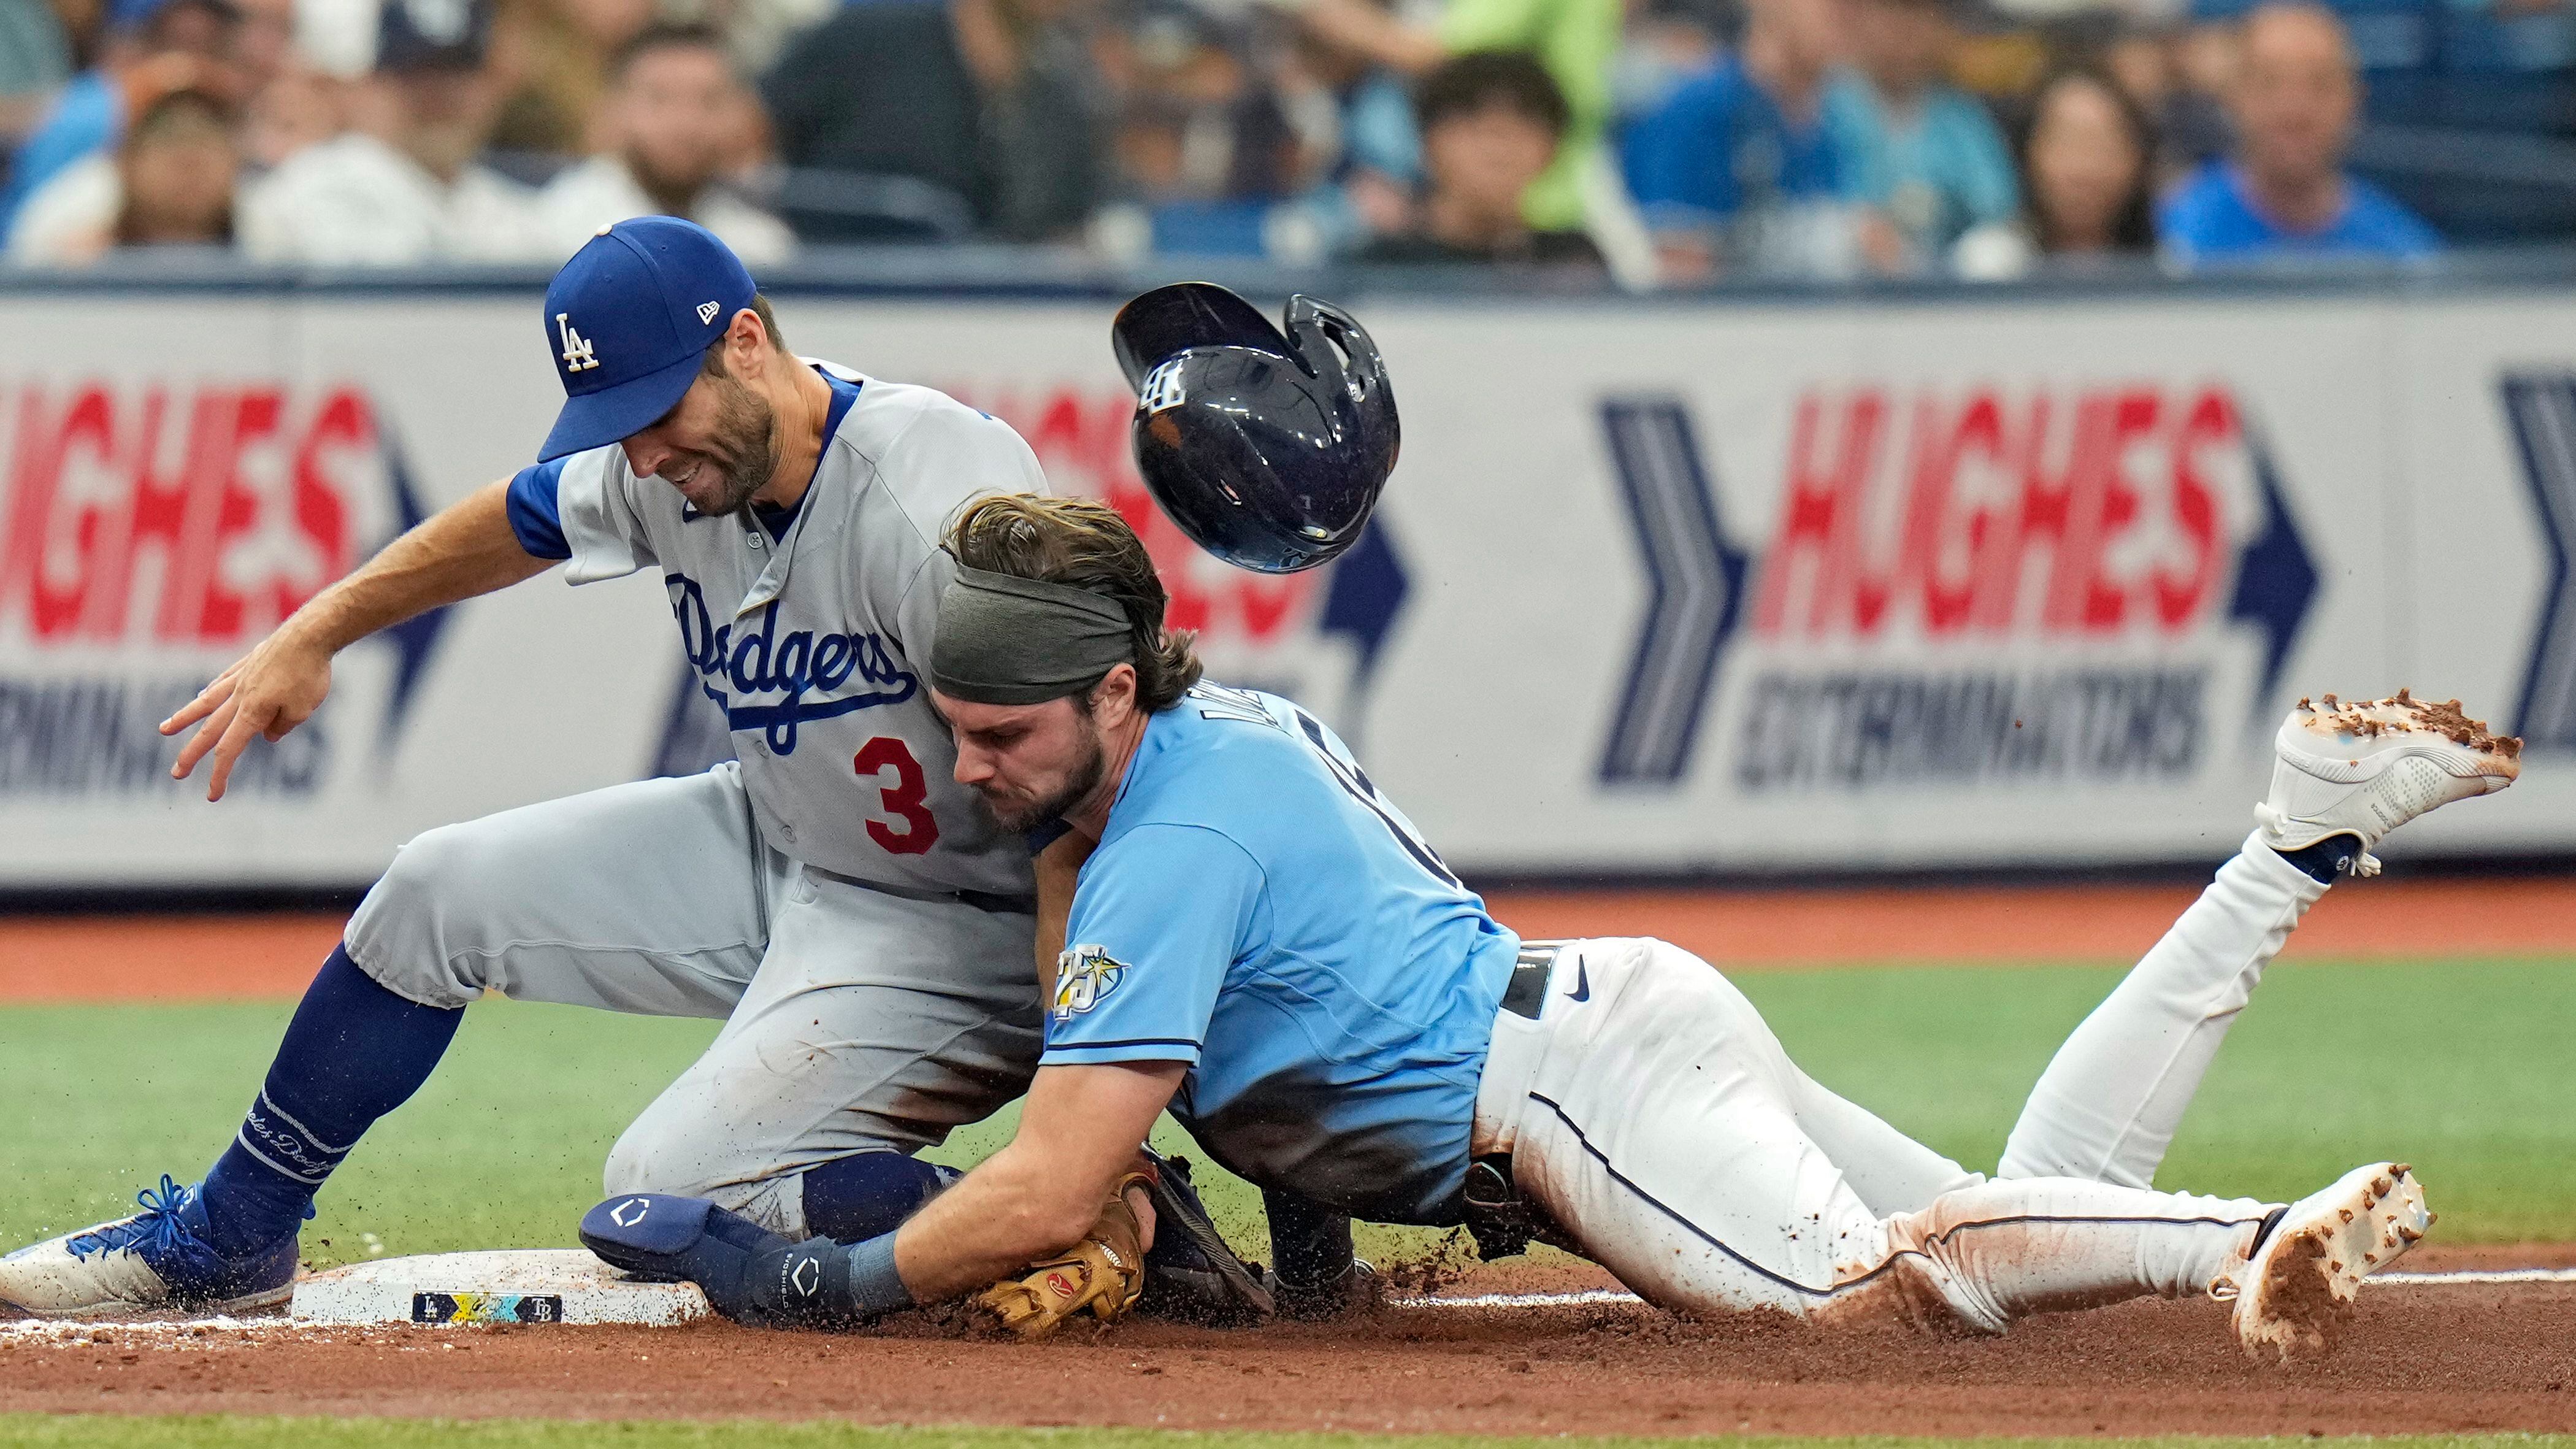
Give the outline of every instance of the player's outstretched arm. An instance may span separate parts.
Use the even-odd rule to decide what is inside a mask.
[[[235,761],[255,735],[276,741],[307,720],[328,696],[333,658],[342,649],[376,631],[433,609],[512,585],[547,569],[554,561],[528,555],[509,524],[506,506],[507,483],[493,483],[424,521],[356,570],[317,595],[159,727],[165,737],[198,726],[173,763],[173,779],[184,779],[211,753],[208,801],[221,799]]]
[[[1013,1140],[904,1224],[895,1241],[895,1263],[904,1285],[918,1302],[936,1302],[981,1289],[1079,1241],[1090,1230],[1114,1184],[1136,1164],[1138,1149],[1187,1069],[1178,1061],[1044,1067],[1036,1074]],[[1130,1194],[1151,1244],[1150,1205],[1139,1192]]]

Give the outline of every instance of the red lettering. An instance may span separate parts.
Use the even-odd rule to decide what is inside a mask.
[[[179,642],[193,640],[212,567],[214,514],[221,501],[220,480],[231,450],[238,408],[235,394],[222,388],[201,389],[191,404],[186,443],[175,467],[164,472],[157,449],[143,461],[137,475],[132,550],[138,559],[145,542],[157,540],[162,559],[160,587],[153,614],[153,634],[163,641]]]
[[[144,394],[138,425],[125,450],[125,502],[116,546],[103,557],[98,593],[85,614],[84,633],[102,639],[122,638],[132,613],[143,549],[157,540],[162,563],[155,578],[165,600],[176,586],[173,578],[175,546],[189,495],[188,478],[205,420],[201,398],[174,464],[164,465],[165,422],[171,409],[167,390],[156,385]],[[162,637],[176,637],[176,630],[164,626]]]
[[[1893,401],[1877,389],[1803,397],[1792,417],[1782,504],[1754,603],[1753,629],[1767,635],[1845,631],[1865,640],[1914,608],[1926,639],[2016,631],[2114,635],[2150,620],[2166,634],[2182,631],[2204,612],[2226,562],[2221,510],[2227,490],[2211,471],[2226,464],[2242,433],[2229,396],[2219,387],[2171,397],[2157,387],[2133,386],[2065,394],[2037,389],[2019,406],[1987,387],[1973,389],[1954,407],[1929,390],[1911,399],[1904,443],[1902,513],[1890,529],[1879,474]]]
[[[2199,613],[2215,584],[2223,554],[2218,492],[2209,484],[2199,456],[2203,447],[2241,444],[2241,431],[2230,397],[2223,389],[2205,389],[2192,405],[2172,447],[2172,507],[2174,528],[2190,547],[2191,564],[2181,575],[2161,561],[2152,573],[2151,586],[2158,622],[2169,632],[2179,632]]]
[[[48,505],[37,519],[36,557],[30,580],[30,630],[38,640],[49,640],[75,632],[99,568],[109,491],[101,486],[114,462],[114,404],[105,388],[92,384],[75,399],[66,413],[37,485],[48,497]]]
[[[2086,469],[2070,521],[2069,544],[2060,559],[2067,572],[2069,594],[2079,598],[2075,618],[2085,633],[2117,632],[2125,617],[2127,601],[2125,587],[2109,573],[2108,555],[2115,538],[2137,520],[2139,497],[2125,475],[2125,456],[2137,440],[2155,433],[2161,414],[2161,397],[2153,389],[2132,389],[2118,395],[2110,407],[2113,425],[2093,467]]]
[[[312,543],[320,564],[318,572],[300,577],[282,571],[271,587],[270,603],[276,618],[282,619],[306,603],[319,589],[346,572],[352,560],[351,524],[336,468],[341,454],[371,452],[378,446],[372,412],[363,394],[348,388],[331,393],[316,414],[294,455],[291,500],[296,530]]]
[[[283,396],[273,385],[245,389],[238,397],[231,442],[215,493],[217,499],[210,539],[211,568],[206,572],[203,596],[194,631],[199,640],[215,642],[239,638],[245,631],[246,600],[236,589],[237,579],[228,578],[232,542],[249,532],[259,520],[261,498],[245,475],[245,452],[278,432]]]
[[[2100,462],[2114,416],[2110,397],[2095,392],[2078,397],[2067,437],[2063,468],[2052,473],[2045,461],[2049,400],[2045,393],[2035,401],[2033,433],[2024,472],[2024,488],[2014,580],[2017,585],[2029,569],[2033,545],[2044,536],[2050,543],[2049,564],[2037,623],[2045,631],[2073,629],[2089,577],[2082,555],[2083,532],[2095,502],[2091,496],[2099,487]]]
[[[1793,421],[1785,496],[1771,549],[1764,560],[1754,622],[1757,632],[1775,636],[1796,627],[1812,635],[1829,629],[1854,591],[1858,532],[1885,408],[1884,395],[1875,389],[1855,393],[1844,408],[1838,447],[1829,465],[1819,459],[1825,405],[1812,395],[1801,399]],[[1790,617],[1803,581],[1806,608],[1802,625]]]
[[[1921,568],[1927,633],[1936,636],[1960,632],[1972,623],[1979,584],[1996,567],[1988,554],[2008,540],[2011,531],[1998,516],[2013,503],[2011,467],[2002,402],[1992,389],[1982,389],[1973,396],[1951,429],[1941,462],[1942,484],[1937,528],[1926,542]]]
[[[53,458],[59,439],[45,407],[41,391],[31,383],[20,393],[4,554],[0,552],[0,612],[19,597],[21,587],[31,589],[39,566],[47,518],[50,513],[53,483]]]

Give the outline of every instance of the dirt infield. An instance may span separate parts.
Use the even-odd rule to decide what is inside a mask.
[[[281,1318],[239,1326],[0,1326],[0,1412],[222,1413],[639,1419],[836,1418],[873,1422],[1550,1434],[1790,1433],[1987,1435],[2420,1433],[2510,1430],[2576,1432],[2576,1283],[2372,1287],[2354,1338],[2330,1361],[2286,1370],[2249,1365],[2236,1351],[2217,1303],[2151,1303],[2038,1319],[1999,1339],[1927,1338],[1896,1330],[1826,1333],[1767,1318],[1690,1325],[1634,1304],[1389,1310],[1355,1322],[1228,1333],[1141,1322],[1036,1347],[942,1335],[923,1325],[863,1336],[760,1333],[717,1322],[680,1329],[299,1329]],[[1650,931],[1736,969],[1878,962],[2122,962],[2146,948],[2193,895],[2188,887],[2007,890],[1520,894],[1496,898],[1497,914],[1531,936]],[[292,997],[339,935],[337,915],[0,919],[0,1002]],[[2576,893],[2550,882],[2398,882],[2341,888],[2294,938],[2293,957],[2576,954]],[[2435,1246],[2408,1257],[2405,1268],[2424,1271],[2576,1266],[2576,1246]],[[1557,1292],[1607,1286],[1597,1268],[1510,1263],[1479,1269],[1447,1292]]]
[[[1496,916],[1529,938],[1648,933],[1673,941],[1731,970],[1792,968],[1850,963],[2013,963],[2126,962],[2145,952],[2198,893],[2192,886],[1512,892],[1491,897]],[[127,916],[0,916],[0,1002],[257,999],[299,995],[346,924],[338,914],[282,913],[257,915]],[[2576,892],[2554,879],[2370,881],[2343,886],[2297,930],[2284,959],[2372,959],[2576,953]]]
[[[596,1418],[835,1417],[877,1422],[1429,1431],[1496,1433],[2316,1434],[2576,1429],[2576,1285],[2371,1289],[2354,1340],[2327,1362],[2284,1370],[2253,1366],[2237,1354],[2216,1303],[2151,1303],[2033,1320],[2002,1339],[1940,1339],[1896,1331],[1828,1334],[1773,1319],[1689,1325],[1636,1306],[1391,1310],[1353,1324],[1225,1333],[1141,1322],[1036,1346],[932,1336],[774,1334],[714,1323],[676,1330],[537,1328],[335,1330],[116,1328],[0,1336],[0,1411],[225,1412]],[[1509,1275],[1489,1268],[1467,1286],[1486,1290],[1563,1274]]]

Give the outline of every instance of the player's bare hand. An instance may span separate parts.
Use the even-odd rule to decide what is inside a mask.
[[[234,765],[255,735],[275,742],[306,721],[327,697],[331,682],[332,651],[308,644],[290,628],[281,628],[217,677],[189,703],[159,726],[165,737],[198,726],[174,760],[171,777],[184,780],[211,753],[208,801],[221,799]]]
[[[1122,1195],[1137,1218],[1140,1247],[1149,1251],[1154,1244],[1157,1214],[1149,1195],[1143,1186],[1129,1186]]]

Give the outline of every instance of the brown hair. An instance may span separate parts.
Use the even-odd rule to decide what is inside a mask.
[[[1149,712],[1169,708],[1202,677],[1202,667],[1192,648],[1193,633],[1163,628],[1168,596],[1140,539],[1117,511],[1093,501],[1015,494],[986,497],[970,504],[950,531],[948,548],[965,567],[1085,589],[1116,602],[1127,615],[1133,640],[1140,701]],[[1075,699],[1087,709],[1087,695]]]
[[[788,350],[779,331],[769,299],[763,294],[756,293],[748,306],[762,324],[773,350],[786,354]],[[702,358],[702,376],[727,376],[723,360],[726,338],[721,336],[707,349]]]
[[[166,136],[209,132],[230,141],[236,118],[235,111],[213,92],[191,86],[170,91],[149,102],[129,123],[118,150],[125,157]],[[143,242],[133,194],[121,185],[119,206],[111,233],[116,244],[123,247]],[[204,240],[221,243],[231,243],[235,234],[235,208],[228,199],[215,223],[215,232]]]
[[[651,52],[663,49],[699,49],[712,52],[724,60],[729,72],[735,68],[731,52],[721,30],[701,22],[665,22],[652,23],[614,50],[608,59],[607,72],[612,81],[622,83],[639,58]]]
[[[1448,120],[1477,113],[1494,106],[1504,107],[1561,140],[1570,124],[1569,104],[1551,74],[1530,56],[1518,51],[1471,51],[1451,57],[1423,76],[1416,86],[1415,103],[1418,130],[1426,134]]]

